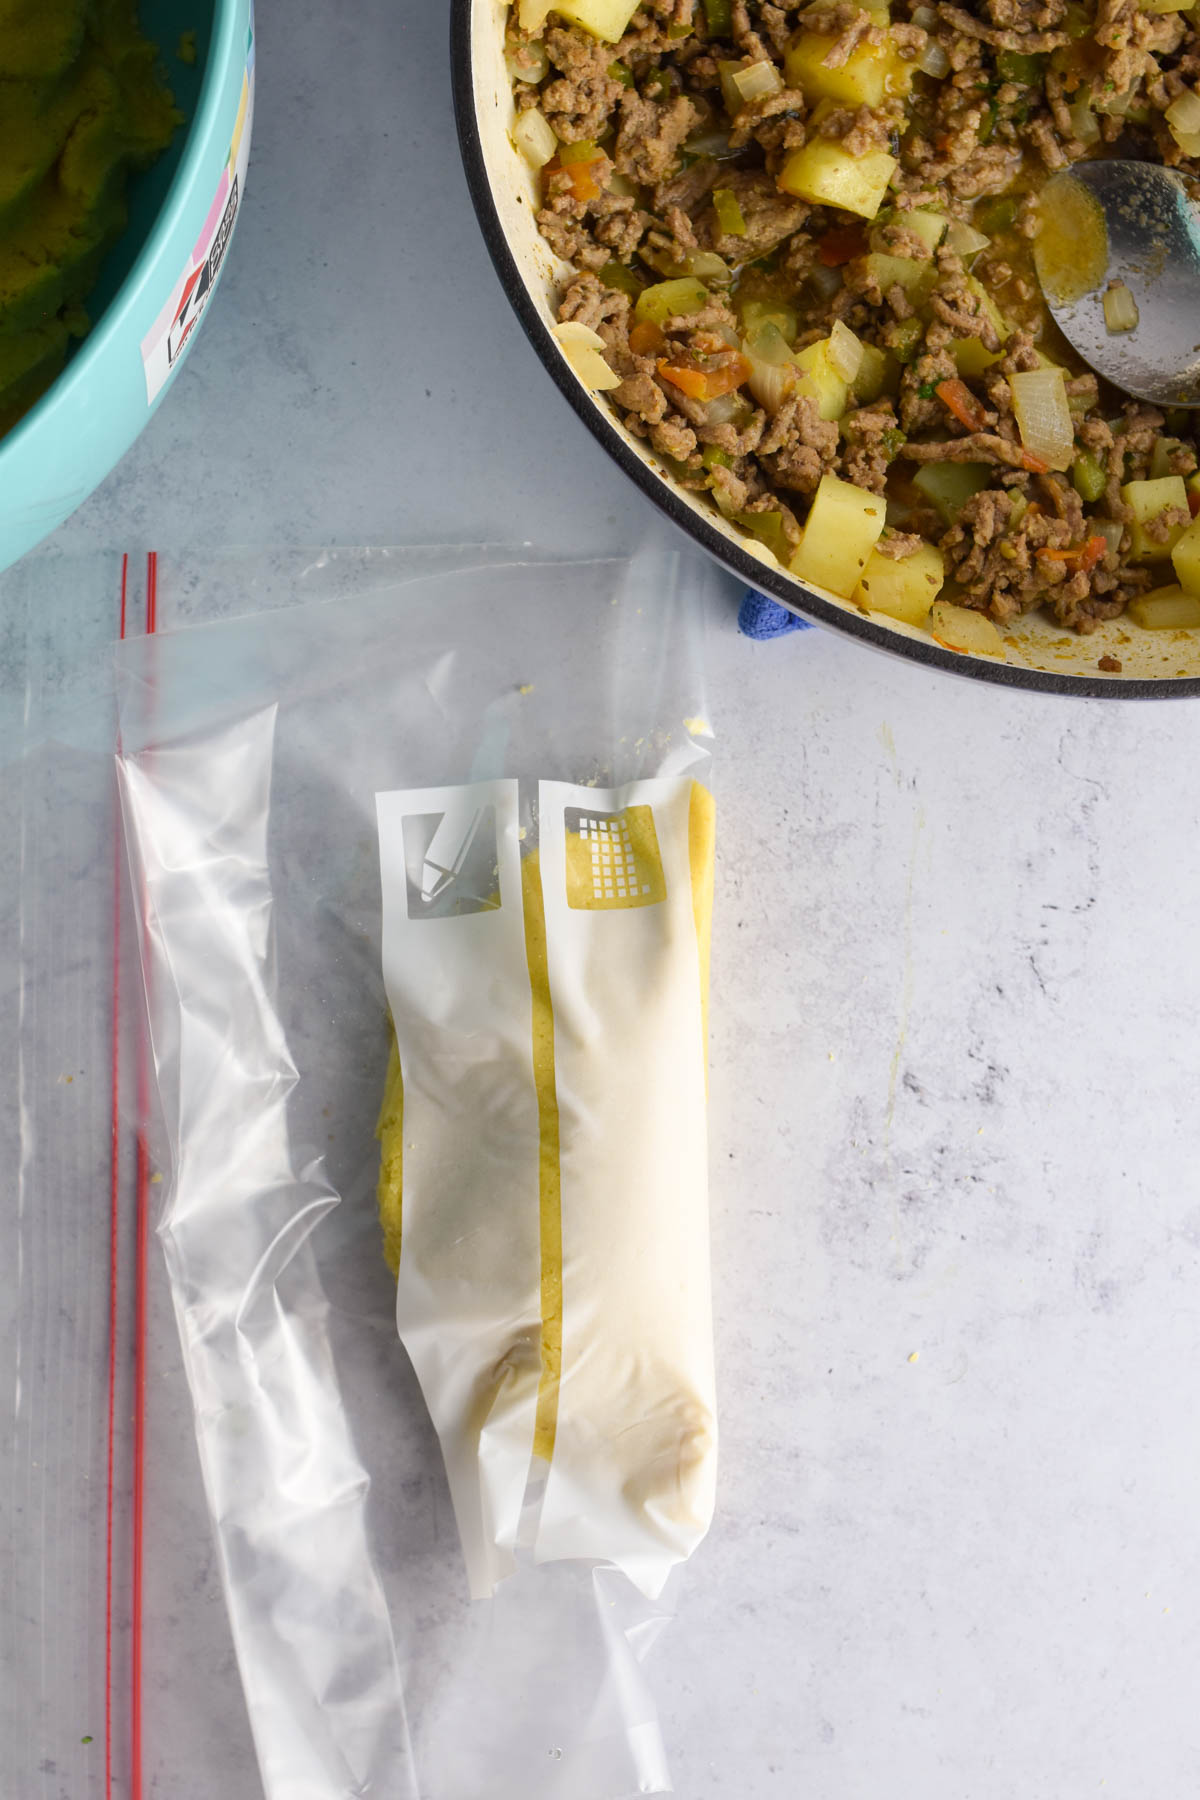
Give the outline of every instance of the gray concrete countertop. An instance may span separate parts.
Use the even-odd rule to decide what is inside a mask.
[[[711,704],[722,749],[713,1017],[714,1256],[723,1441],[718,1523],[688,1573],[678,1618],[650,1664],[682,1800],[1082,1800],[1094,1794],[1185,1800],[1200,1780],[1194,1697],[1200,1630],[1198,1362],[1200,1358],[1200,887],[1195,704],[1076,702],[1002,693],[891,661],[818,631],[759,646],[737,636],[733,583],[711,634]],[[619,553],[668,530],[562,403],[510,314],[475,227],[454,142],[443,9],[385,0],[260,2],[256,131],[245,208],[218,297],[173,393],[126,460],[54,540],[0,586],[27,594],[57,553],[96,561],[122,547],[207,555],[220,545],[531,542],[550,555]],[[150,1630],[166,1629],[147,1744],[148,1792],[175,1800],[258,1800],[260,1787],[226,1630],[186,1413],[176,1382],[157,1422],[175,1449],[151,1514]],[[16,1800],[100,1795],[99,1772],[31,1739],[7,1789]],[[16,900],[26,853],[11,842],[0,860],[1,911],[31,956],[36,927]],[[62,1191],[103,1187],[106,1111],[95,1101],[96,1167],[65,1170]],[[178,1358],[156,1274],[154,1361],[168,1387]],[[46,645],[68,669],[81,639],[69,611],[41,622]],[[13,1701],[54,1676],[23,1664],[0,1675]],[[0,988],[6,1022],[26,1017],[11,955]],[[46,1531],[12,1498],[18,1541],[35,1551]],[[5,1167],[18,1168],[20,1122],[14,1106],[3,1136]],[[103,1355],[102,1302],[87,1339]]]

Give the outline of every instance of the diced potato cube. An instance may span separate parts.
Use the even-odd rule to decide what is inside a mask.
[[[954,359],[959,375],[968,378],[980,376],[989,368],[1002,359],[1002,352],[993,353],[986,350],[981,339],[977,337],[955,339],[948,347]]]
[[[1179,583],[1190,593],[1200,594],[1200,517],[1185,528],[1171,551],[1171,557]]]
[[[828,474],[822,477],[808,517],[801,542],[788,567],[801,580],[826,589],[842,597],[850,598],[857,588],[869,556],[884,527],[886,506],[883,498]]]
[[[878,108],[887,97],[905,95],[911,88],[914,64],[904,62],[890,37],[882,44],[861,43],[841,66],[828,67],[824,60],[836,42],[835,36],[800,30],[785,55],[784,69],[788,87],[799,88],[811,102],[826,98],[842,104]]]
[[[909,556],[898,560],[885,556],[876,549],[872,550],[853,598],[859,604],[870,610],[916,625],[924,623],[944,581],[944,561],[941,551],[933,545],[925,543]]]
[[[796,354],[794,359],[797,366],[803,372],[796,382],[795,391],[800,394],[807,394],[816,401],[820,418],[826,420],[841,419],[848,405],[849,385],[837,372],[830,361],[828,351],[829,339],[822,339]]]
[[[790,154],[778,177],[778,187],[812,203],[833,205],[868,219],[875,218],[898,164],[897,160],[886,152],[876,151],[855,158],[839,142],[818,137]]]
[[[937,272],[935,263],[881,252],[870,252],[865,260],[865,268],[872,281],[885,296],[892,286],[901,286],[913,307],[918,307],[926,301],[936,285]]]
[[[1170,557],[1185,528],[1189,514],[1183,477],[1176,475],[1155,479],[1137,480],[1124,484],[1121,489],[1122,497],[1134,512],[1134,522],[1131,527],[1131,558],[1146,562],[1163,561]],[[1175,509],[1182,510],[1184,520],[1171,527],[1162,538],[1148,533],[1147,525],[1163,513]]]
[[[553,8],[561,17],[575,23],[594,37],[607,42],[617,42],[624,34],[637,7],[638,0],[553,0]]]
[[[1128,613],[1135,623],[1144,629],[1153,630],[1190,629],[1200,626],[1200,595],[1185,591],[1181,586],[1166,586],[1136,598],[1129,603]]]
[[[1004,644],[993,621],[981,612],[942,601],[935,601],[930,614],[929,628],[935,640],[944,646],[960,653],[980,655],[1006,659]]]

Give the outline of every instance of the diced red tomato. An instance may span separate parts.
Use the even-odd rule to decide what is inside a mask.
[[[1049,560],[1060,561],[1079,572],[1089,573],[1100,563],[1107,549],[1107,539],[1101,535],[1093,535],[1080,544],[1059,548],[1044,548],[1037,553]]]
[[[825,267],[838,267],[865,253],[866,248],[866,237],[862,226],[848,225],[834,228],[825,233],[818,242],[818,257]]]
[[[708,374],[704,371],[687,367],[670,365],[664,360],[659,360],[657,366],[659,375],[689,397],[702,401],[710,398],[708,387]]]
[[[745,355],[739,353],[710,371],[668,364],[664,359],[657,362],[658,372],[663,379],[670,382],[691,398],[707,402],[729,393],[745,383],[753,369]]]
[[[573,197],[581,204],[586,204],[601,195],[602,187],[597,178],[597,172],[603,168],[606,158],[602,156],[589,160],[582,160],[563,165],[557,156],[545,164],[543,171],[543,179],[555,174],[564,174],[569,181]]]
[[[652,321],[646,320],[637,323],[630,332],[628,341],[631,350],[638,355],[655,355],[665,350],[667,346],[667,340],[660,327]]]

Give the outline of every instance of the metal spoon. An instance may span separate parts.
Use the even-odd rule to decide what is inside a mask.
[[[1088,275],[1094,284],[1080,297],[1062,296],[1042,285],[1050,311],[1069,343],[1100,376],[1133,396],[1173,407],[1200,407],[1200,219],[1178,176],[1158,164],[1123,160],[1083,161],[1053,181],[1077,183],[1098,200],[1107,232],[1107,262],[1101,277],[1098,257]],[[1113,280],[1124,282],[1134,295],[1140,319],[1132,330],[1114,333],[1107,329],[1101,296]]]

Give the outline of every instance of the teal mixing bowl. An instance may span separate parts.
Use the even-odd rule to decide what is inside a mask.
[[[56,528],[99,484],[133,442],[160,404],[193,340],[222,267],[244,192],[253,106],[255,51],[253,0],[140,0],[142,29],[158,46],[184,120],[168,152],[129,185],[129,226],[109,255],[86,305],[94,323],[48,391],[0,443],[0,570]],[[178,55],[185,33],[194,33],[195,60]]]

